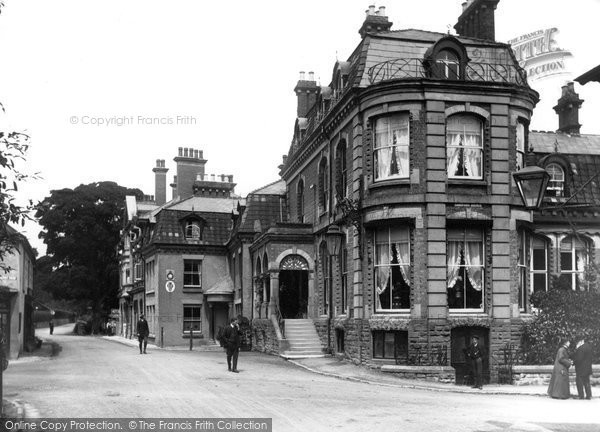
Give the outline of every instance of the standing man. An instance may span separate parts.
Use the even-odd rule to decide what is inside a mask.
[[[231,318],[229,326],[225,328],[224,333],[224,338],[227,357],[228,370],[235,373],[238,373],[237,367],[238,353],[239,355],[240,339],[239,328],[237,318]]]
[[[584,399],[584,389],[585,391],[585,399],[591,399],[592,395],[591,391],[590,378],[592,371],[592,349],[590,344],[586,343],[582,334],[578,339],[575,352],[573,356],[573,361],[575,366],[576,376],[576,383],[579,399]]]
[[[49,334],[51,335],[53,334],[54,326],[53,319],[51,318],[49,322]]]
[[[144,315],[145,314],[141,314],[139,320],[137,324],[137,333],[139,344],[140,354],[146,354],[146,350],[149,333],[149,327]]]
[[[483,362],[484,352],[483,348],[479,344],[479,336],[472,336],[472,342],[467,351],[467,356],[471,359],[472,363],[473,374],[474,382],[472,388],[482,389],[482,384]]]

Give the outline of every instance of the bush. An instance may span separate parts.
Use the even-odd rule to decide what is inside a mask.
[[[574,343],[577,336],[582,334],[586,335],[586,341],[592,345],[594,354],[594,362],[597,363],[600,359],[600,294],[596,292],[586,292],[557,289],[533,294],[531,298],[532,305],[537,309],[533,321],[523,326],[522,341],[523,360],[525,364],[552,364],[561,340],[567,339],[572,342],[571,348],[574,349]]]

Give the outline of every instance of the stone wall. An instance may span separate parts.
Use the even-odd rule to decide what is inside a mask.
[[[514,385],[547,385],[549,384],[553,368],[553,365],[518,365],[513,367],[513,371],[512,376]],[[600,365],[593,365],[592,369],[593,373],[590,381],[593,386],[600,386]],[[575,386],[576,379],[574,368],[570,368],[570,382],[572,387]]]
[[[393,373],[397,375],[398,377],[408,379],[417,379],[438,382],[455,384],[455,369],[450,366],[415,366],[393,365],[384,365],[380,367],[382,372]]]
[[[275,355],[280,354],[280,346],[275,329],[269,319],[254,319],[252,322],[252,347],[253,351],[257,351]]]

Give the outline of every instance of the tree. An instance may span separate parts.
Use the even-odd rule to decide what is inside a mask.
[[[594,361],[600,360],[600,293],[593,291],[574,291],[570,289],[553,288],[547,292],[539,292],[532,295],[531,300],[533,306],[537,309],[533,321],[524,326],[522,336],[522,347],[525,364],[550,364],[554,362],[554,357],[561,340],[568,339],[573,342],[579,335],[585,335],[587,340],[594,348]]]
[[[51,270],[40,288],[52,293],[55,298],[76,301],[81,312],[91,309],[94,328],[97,329],[101,319],[108,313],[109,309],[117,305],[118,281],[118,262],[116,250],[120,237],[126,195],[142,196],[141,191],[120,186],[113,182],[98,182],[70,189],[52,190],[51,195],[38,204],[36,215],[43,230],[40,235],[47,247],[47,256],[37,261],[46,266],[51,266]]]
[[[11,269],[4,263],[6,255],[11,253],[22,238],[21,234],[9,228],[9,224],[24,225],[26,221],[32,219],[30,214],[34,207],[30,199],[26,205],[19,204],[17,197],[18,185],[27,180],[37,178],[37,174],[26,174],[21,170],[19,162],[24,162],[29,148],[29,136],[22,132],[0,130],[0,269],[7,273]],[[4,107],[0,104],[0,110],[5,113]],[[3,3],[0,0],[0,11]]]

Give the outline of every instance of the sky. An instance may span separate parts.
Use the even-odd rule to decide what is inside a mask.
[[[370,2],[354,0],[252,1],[142,0],[6,0],[0,19],[0,100],[7,112],[0,117],[0,126],[25,131],[31,135],[31,147],[24,169],[42,177],[21,187],[18,198],[38,201],[49,195],[51,190],[110,180],[154,195],[154,173],[155,159],[166,159],[168,182],[172,182],[178,146],[203,150],[207,174],[233,174],[237,193],[242,195],[278,179],[278,167],[291,142],[296,112],[296,97],[293,90],[301,71],[312,71],[323,86],[329,84],[336,59],[346,60],[360,41],[359,30]],[[600,64],[600,56],[594,31],[600,11],[600,0],[578,0],[574,2],[551,0],[501,0],[496,11],[496,39],[503,42],[540,29],[558,27],[557,44],[574,55],[568,62],[568,73],[531,84],[541,95],[530,129],[556,130],[558,121],[553,109],[563,84]],[[451,33],[462,8],[460,0],[395,1],[375,4],[384,7],[394,30],[411,28]],[[580,115],[583,133],[600,134],[600,83],[574,87],[584,101]],[[39,225],[27,224],[24,233],[43,256],[46,247],[38,240]]]

